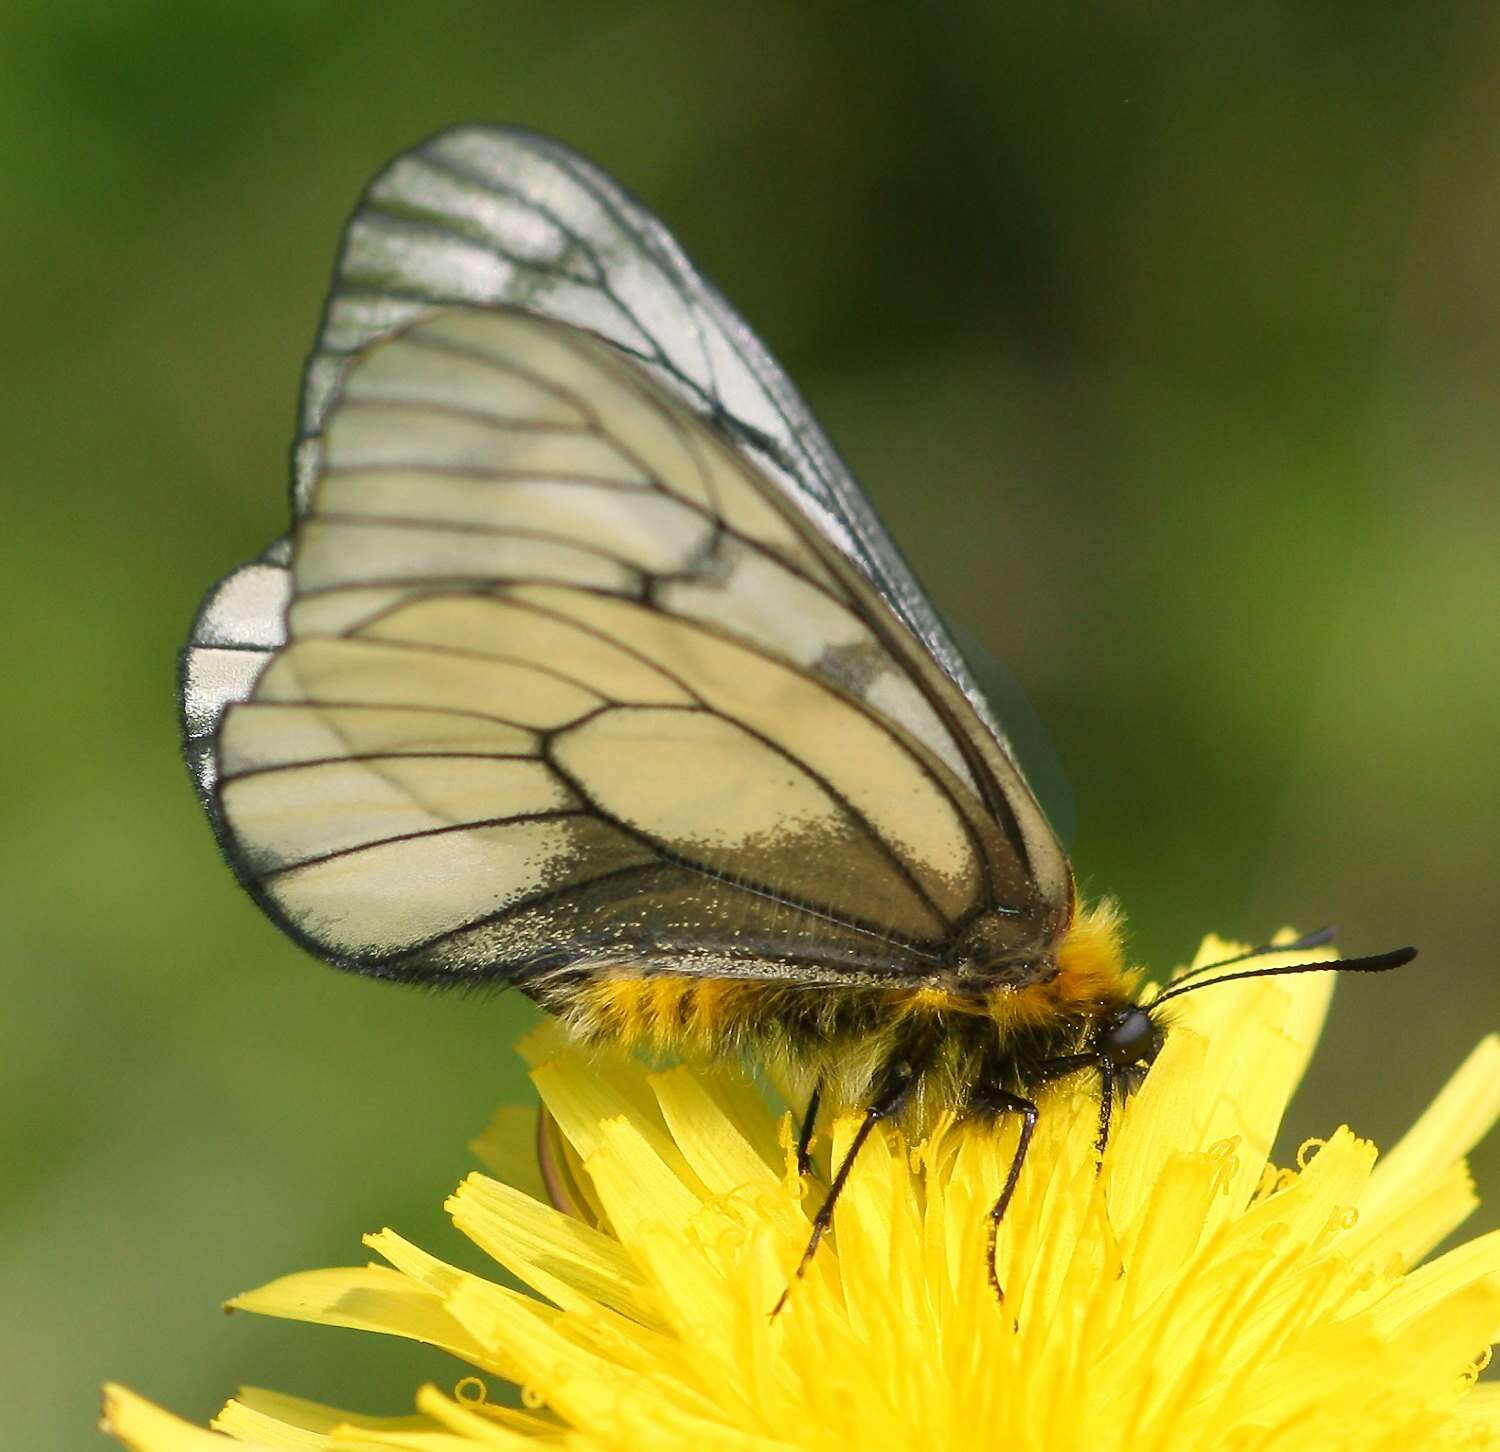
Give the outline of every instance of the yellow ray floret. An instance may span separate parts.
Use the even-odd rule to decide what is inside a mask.
[[[1094,1174],[1095,1101],[1084,1087],[1059,1086],[1042,1098],[1041,1126],[998,1244],[1004,1306],[986,1284],[984,1218],[1012,1155],[1016,1127],[942,1124],[919,1143],[882,1126],[858,1160],[826,1244],[778,1318],[768,1316],[801,1252],[822,1187],[797,1177],[790,1119],[734,1073],[678,1067],[656,1074],[586,1058],[549,1030],[525,1046],[587,1205],[573,1216],[483,1173],[468,1176],[447,1204],[458,1228],[532,1293],[444,1264],[388,1230],[366,1238],[381,1264],[289,1276],[231,1303],[260,1313],[385,1332],[445,1347],[464,1363],[451,1392],[422,1388],[413,1418],[372,1420],[253,1390],[230,1402],[214,1425],[244,1447],[445,1452],[533,1445],[642,1452],[890,1447],[1018,1452],[1408,1452],[1419,1448],[1500,1446],[1500,1387],[1476,1381],[1487,1348],[1500,1332],[1500,1232],[1420,1263],[1475,1205],[1462,1157],[1500,1114],[1500,1038],[1485,1038],[1411,1132],[1385,1158],[1346,1128],[1304,1148],[1295,1167],[1270,1167],[1267,1150],[1320,1027],[1330,982],[1301,978],[1240,983],[1183,999],[1160,1058],[1119,1115],[1101,1175]],[[112,1388],[105,1425],[136,1452],[203,1452],[232,1445]],[[849,1145],[857,1120],[841,1118],[819,1157],[823,1171]],[[511,1114],[482,1143],[488,1152],[517,1141]],[[1234,951],[1210,939],[1199,962]],[[521,1406],[504,1405],[506,1381],[519,1388]]]

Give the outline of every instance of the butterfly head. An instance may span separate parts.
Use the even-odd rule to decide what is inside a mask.
[[[1116,1009],[1100,1022],[1092,1039],[1091,1049],[1096,1058],[1116,1069],[1145,1068],[1155,1061],[1164,1043],[1165,1032],[1163,1026],[1154,1019],[1148,1007],[1131,1003]]]

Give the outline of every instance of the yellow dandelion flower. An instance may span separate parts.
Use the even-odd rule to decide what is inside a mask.
[[[1100,1174],[1094,1172],[1095,1105],[1086,1084],[1054,1086],[998,1245],[1004,1305],[986,1283],[984,1217],[1014,1153],[1016,1126],[941,1125],[916,1145],[891,1128],[874,1133],[852,1172],[831,1236],[777,1318],[768,1315],[801,1253],[822,1187],[798,1181],[790,1120],[729,1070],[647,1072],[586,1058],[546,1031],[525,1045],[543,1101],[565,1140],[575,1215],[482,1173],[469,1176],[447,1203],[457,1226],[534,1295],[438,1261],[388,1229],[365,1239],[382,1263],[292,1275],[231,1302],[248,1311],[404,1336],[449,1350],[473,1371],[450,1392],[423,1387],[412,1418],[364,1418],[261,1391],[243,1391],[204,1432],[111,1387],[104,1426],[137,1452],[208,1452],[227,1447],[456,1452],[469,1448],[684,1449],[696,1452],[885,1447],[1114,1452],[1283,1452],[1500,1446],[1500,1385],[1476,1384],[1488,1347],[1500,1333],[1500,1232],[1418,1264],[1476,1204],[1462,1157],[1500,1114],[1500,1037],[1485,1039],[1407,1136],[1377,1164],[1375,1148],[1344,1127],[1301,1151],[1295,1168],[1267,1164],[1272,1139],[1323,1022],[1329,979],[1252,980],[1182,999],[1160,1058],[1121,1112]],[[486,1160],[511,1158],[517,1120],[507,1114],[477,1147]],[[858,1124],[837,1121],[819,1163],[837,1162]],[[502,1381],[521,1388],[520,1408],[500,1404]],[[1200,963],[1233,949],[1210,939]]]

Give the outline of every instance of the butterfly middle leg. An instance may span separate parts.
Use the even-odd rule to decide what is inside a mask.
[[[809,1239],[790,1280],[771,1313],[773,1320],[786,1305],[793,1284],[804,1276],[823,1237],[831,1229],[834,1211],[858,1155],[876,1124],[894,1117],[900,1113],[921,1075],[921,1063],[910,1055],[900,1055],[888,1061],[876,1081],[870,1101],[852,1141],[837,1167],[827,1195],[814,1218]],[[816,1093],[803,1124],[804,1135],[808,1136],[817,1105]]]

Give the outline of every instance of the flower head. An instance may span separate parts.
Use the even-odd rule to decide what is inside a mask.
[[[1158,1061],[1121,1111],[1099,1174],[1092,1146],[1097,1117],[1090,1083],[1056,1085],[1043,1099],[1040,1126],[998,1243],[1005,1302],[998,1304],[985,1272],[985,1216],[1014,1154],[1016,1125],[941,1124],[915,1145],[893,1129],[875,1133],[857,1160],[828,1242],[775,1319],[769,1315],[801,1253],[822,1188],[798,1180],[790,1119],[733,1071],[644,1070],[584,1057],[547,1031],[525,1045],[543,1101],[565,1140],[574,1215],[483,1173],[469,1176],[447,1203],[457,1227],[535,1295],[438,1261],[387,1229],[365,1239],[384,1263],[292,1275],[232,1301],[240,1309],[404,1336],[446,1348],[475,1372],[449,1392],[421,1389],[415,1418],[371,1420],[253,1390],[230,1402],[213,1425],[233,1438],[265,1448],[411,1449],[518,1448],[541,1439],[572,1449],[1005,1448],[1007,1452],[1370,1449],[1500,1444],[1500,1387],[1475,1383],[1486,1348],[1500,1333],[1500,1233],[1480,1238],[1418,1266],[1475,1204],[1462,1156],[1500,1114],[1500,1038],[1485,1039],[1407,1136],[1377,1164],[1375,1148],[1343,1127],[1278,1170],[1266,1158],[1319,1030],[1332,983],[1321,977],[1243,982],[1182,999]],[[226,1442],[112,1388],[105,1426],[140,1452],[211,1452]],[[514,1179],[517,1118],[503,1114],[476,1149]],[[840,1119],[820,1162],[840,1157],[858,1122]],[[491,1378],[521,1387],[521,1409],[491,1401]],[[1209,939],[1200,963],[1233,950]]]

